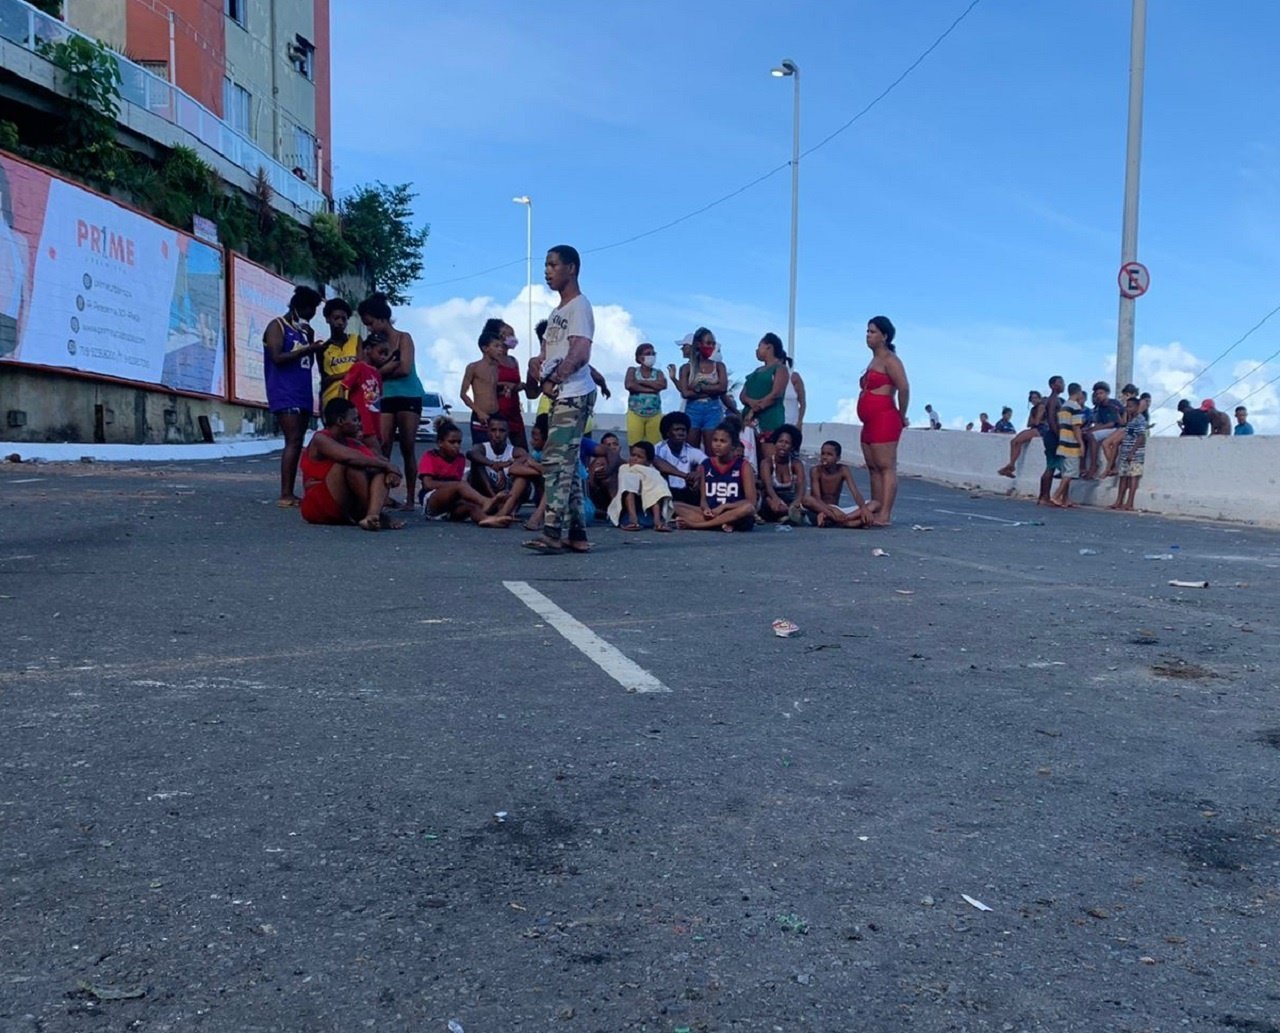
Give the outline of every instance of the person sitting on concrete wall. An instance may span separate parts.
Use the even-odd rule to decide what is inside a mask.
[[[1184,399],[1179,401],[1177,409],[1181,416],[1178,423],[1181,428],[1181,436],[1208,436],[1210,428],[1210,422],[1208,413],[1201,409],[1195,409],[1188,400]]]
[[[1224,412],[1217,410],[1213,399],[1204,399],[1201,404],[1201,410],[1208,414],[1211,432],[1215,436],[1231,436],[1231,421],[1229,416]]]

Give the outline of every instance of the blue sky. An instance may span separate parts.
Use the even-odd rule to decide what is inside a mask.
[[[420,220],[431,224],[425,273],[397,322],[419,341],[421,375],[452,398],[484,317],[503,313],[526,342],[525,211],[510,198],[527,193],[534,201],[535,320],[547,314],[540,256],[553,243],[571,243],[584,252],[582,287],[597,308],[596,366],[619,379],[638,340],[655,342],[662,363],[676,358],[673,342],[702,323],[714,329],[735,375],[749,373],[763,331],[787,332],[790,169],[693,219],[624,246],[592,252],[683,216],[790,160],[792,85],[768,73],[785,56],[801,66],[802,151],[838,129],[903,72],[969,6],[970,0],[766,3],[755,0],[440,4],[339,0],[333,4],[335,166],[338,190],[374,180],[414,183]],[[1027,390],[1054,372],[1084,382],[1111,377],[1114,361],[1131,6],[1121,0],[981,0],[947,39],[876,107],[801,163],[797,365],[808,385],[810,421],[848,415],[866,359],[862,333],[871,314],[891,316],[911,382],[914,423],[930,401],[952,427],[1009,403],[1021,417]],[[1137,306],[1137,380],[1160,402],[1280,304],[1280,78],[1273,73],[1280,5],[1252,0],[1225,7],[1182,0],[1149,5],[1139,258],[1152,270],[1152,288]],[[1280,431],[1279,358],[1228,390],[1229,384],[1280,347],[1279,314],[1185,391],[1194,401],[1211,394],[1222,407],[1261,387],[1248,402],[1259,430]]]

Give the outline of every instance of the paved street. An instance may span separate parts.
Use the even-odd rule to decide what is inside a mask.
[[[582,1031],[1280,1031],[1280,535],[1252,528],[1038,507],[906,481],[889,531],[624,534],[600,526],[592,555],[539,557],[517,547],[525,533],[419,523],[393,534],[311,526],[273,505],[277,459],[194,465],[0,466],[0,728],[0,1031],[440,1031],[453,1018],[469,1033],[544,1029]],[[778,616],[801,626],[791,640],[770,633]]]

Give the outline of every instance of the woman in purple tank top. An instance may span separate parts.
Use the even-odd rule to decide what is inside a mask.
[[[325,342],[316,343],[314,332],[309,323],[323,298],[318,291],[306,286],[295,288],[287,314],[271,320],[263,335],[264,357],[264,375],[269,410],[275,415],[284,439],[281,463],[281,491],[277,506],[296,507],[300,501],[295,491],[297,473],[303,440],[314,409],[313,385],[315,356],[326,347]]]

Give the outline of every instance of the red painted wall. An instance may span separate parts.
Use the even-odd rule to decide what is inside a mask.
[[[173,9],[176,76],[170,75],[175,84],[218,115],[222,116],[222,94],[225,71],[225,23],[221,0],[126,0],[126,48],[130,57],[137,60],[168,61],[170,56],[168,11]]]
[[[333,197],[332,163],[331,72],[330,0],[314,0],[315,61],[314,80],[316,92],[316,134],[321,146],[320,188],[327,197]]]

